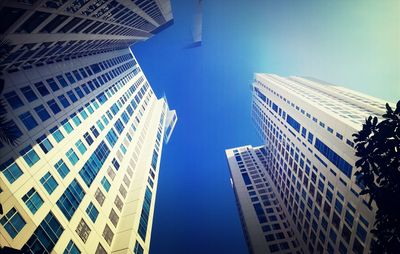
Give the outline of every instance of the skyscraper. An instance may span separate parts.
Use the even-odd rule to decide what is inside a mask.
[[[359,130],[365,118],[371,115],[380,117],[385,111],[385,101],[364,94],[316,80],[297,77],[283,78],[276,75],[256,74],[253,86],[252,116],[265,146],[257,149],[264,151],[265,165],[254,177],[247,167],[240,166],[239,162],[244,159],[240,152],[244,149],[255,157],[251,147],[227,150],[227,154],[236,193],[242,193],[239,198],[252,200],[245,206],[253,205],[251,213],[269,219],[267,210],[256,209],[255,204],[266,205],[268,210],[270,196],[264,195],[265,183],[271,184],[274,197],[282,209],[297,240],[305,253],[369,253],[372,236],[370,232],[373,226],[376,207],[368,205],[368,197],[359,195],[361,183],[356,183],[354,166],[356,159],[352,134]],[[264,222],[259,220],[257,224],[251,224],[259,234],[264,235],[268,246],[270,231],[263,231]],[[284,251],[279,245],[274,251]],[[273,232],[275,240],[278,235]]]
[[[0,5],[0,28],[3,54],[0,63],[5,85],[1,95],[4,101],[7,113],[6,118],[14,125],[13,132],[19,137],[16,146],[0,143],[0,201],[2,209],[0,216],[0,247],[8,247],[28,253],[148,253],[149,249],[160,160],[163,143],[169,141],[177,120],[176,112],[169,108],[166,98],[157,99],[129,47],[134,42],[146,39],[172,23],[170,1],[114,1],[62,0],[58,1],[3,1]]]
[[[265,169],[267,157],[267,150],[263,147],[242,146],[237,148],[226,150],[231,176],[231,180],[233,186],[245,237],[250,253],[271,253],[278,251],[289,253],[301,253],[301,249],[300,242],[296,239],[293,229],[291,229],[286,213],[278,200],[277,192],[273,183]]]
[[[4,75],[6,85],[3,95],[9,110],[8,116],[15,124],[19,139],[17,146],[1,145],[0,177],[1,191],[0,196],[4,213],[0,218],[0,234],[1,246],[8,246],[29,253],[60,253],[77,250],[83,253],[148,253],[161,154],[163,141],[169,139],[177,119],[175,111],[170,110],[165,99],[157,99],[130,50],[125,49],[30,69]]]
[[[169,0],[135,0],[131,1],[115,0],[17,0],[13,1],[1,1],[0,6],[0,71],[15,71],[72,59],[127,48],[133,43],[145,40],[172,24],[173,20],[170,2]]]

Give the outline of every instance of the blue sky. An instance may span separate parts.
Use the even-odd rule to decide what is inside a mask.
[[[133,51],[156,94],[160,96],[166,94],[171,108],[176,109],[179,119],[169,144],[165,146],[162,156],[150,254],[186,253],[247,253],[232,190],[230,186],[228,169],[224,149],[250,144],[261,145],[250,117],[251,96],[250,87],[254,72],[274,73],[285,76],[291,75],[310,76],[376,96],[391,101],[397,101],[400,97],[400,19],[398,14],[400,2],[388,0],[384,1],[305,1],[218,0],[204,0],[203,35],[203,44],[200,48],[183,49],[191,40],[191,31],[195,6],[193,0],[171,0],[175,24],[147,41],[134,46]]]

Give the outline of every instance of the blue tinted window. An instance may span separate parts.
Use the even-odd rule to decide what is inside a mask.
[[[91,136],[87,131],[84,135],[84,139],[85,139],[89,146],[94,142],[92,137]]]
[[[46,95],[50,94],[50,93],[46,87],[43,82],[37,82],[39,83],[35,83],[34,85],[39,92],[42,96],[46,96]]]
[[[81,99],[82,98],[85,96],[82,91],[78,86],[77,88],[76,86],[75,91]]]
[[[74,70],[73,73],[75,77],[78,81],[82,80],[82,78],[80,74],[79,75],[78,71]]]
[[[79,160],[78,156],[76,154],[73,150],[72,148],[68,150],[66,154],[67,158],[68,158],[72,165],[75,165]]]
[[[109,143],[111,146],[112,148],[115,145],[118,139],[118,138],[114,130],[113,129],[109,129],[111,130],[106,134],[106,138]]]
[[[50,173],[51,172],[47,172],[40,180],[41,183],[50,195],[53,191],[57,188],[58,184],[54,178]]]
[[[77,101],[78,100],[76,96],[73,92],[72,90],[70,91],[68,91],[67,94],[69,98],[70,98],[73,103]]]
[[[83,167],[80,171],[79,173],[85,182],[88,187],[91,185],[110,153],[111,152],[103,140],[86,162]]]
[[[80,114],[84,120],[87,119],[88,115],[84,109],[82,108],[81,108],[78,110]]]
[[[66,164],[65,163],[61,158],[54,166],[55,168],[58,172],[62,178],[66,178],[65,177],[70,171]]]
[[[76,81],[72,75],[70,74],[72,73],[67,73],[65,74],[67,78],[70,83],[70,84],[74,84]]]
[[[54,114],[56,114],[60,112],[61,110],[61,109],[58,105],[54,99],[51,100],[47,102],[47,103],[50,108]]]
[[[39,117],[43,122],[50,118],[50,115],[43,105],[40,105],[34,108],[34,109]]]
[[[27,164],[31,167],[40,159],[36,152],[33,149],[31,145],[29,145],[20,151],[20,155],[23,156],[24,159]]]
[[[146,240],[146,236],[148,223],[148,218],[149,216],[151,203],[152,193],[148,187],[146,187],[146,190],[143,205],[140,220],[138,231],[138,233],[144,242]]]
[[[54,247],[64,230],[64,229],[59,222],[55,216],[50,212],[49,213],[36,229],[30,238],[26,243],[21,249],[22,253],[51,253]]]
[[[135,253],[133,254],[143,254],[144,252],[144,250],[140,243],[137,241],[136,241],[133,252]]]
[[[53,147],[53,146],[49,140],[47,139],[46,135],[43,135],[36,140],[39,145],[45,154],[47,154]]]
[[[62,87],[67,87],[68,85],[68,84],[64,78],[64,77],[60,75],[56,77],[59,82],[60,83]]]
[[[56,140],[57,143],[61,142],[64,138],[64,136],[58,128],[56,125],[55,128],[54,126],[51,130],[50,128],[50,132],[55,140]]]
[[[73,131],[73,127],[72,126],[68,121],[69,120],[65,119],[60,123],[62,124],[64,129],[68,134],[72,132]]]
[[[103,177],[103,180],[102,178],[101,183],[106,191],[108,192],[111,186],[111,185],[107,179],[105,178],[107,177]]]
[[[85,92],[87,94],[89,94],[91,92],[85,83],[84,85],[83,83],[82,88]]]
[[[92,202],[91,201],[89,205],[86,210],[86,211],[88,215],[91,219],[94,224],[97,218],[99,213],[95,206],[94,206]]]
[[[242,173],[242,176],[245,183],[245,185],[247,185],[251,184],[251,181],[248,174],[246,173]]]
[[[358,237],[359,237],[362,242],[365,242],[367,233],[365,229],[359,224],[357,226],[356,233]]]
[[[42,206],[43,202],[43,200],[34,188],[31,188],[22,198],[22,199],[25,203],[29,209],[32,213],[33,214],[35,214],[40,207]]]
[[[114,158],[112,161],[112,163],[114,166],[117,171],[120,167],[120,165],[116,159]]]
[[[79,71],[82,77],[83,76],[85,78],[89,77],[88,76],[83,68],[80,68]]]
[[[78,115],[75,114],[77,113],[74,113],[71,115],[70,116],[76,126],[79,126],[81,123],[81,121]]]
[[[13,159],[10,159],[8,160],[0,166],[0,170],[11,184],[17,180],[23,173],[21,169],[19,167],[14,161]]]
[[[4,97],[5,97],[7,101],[13,109],[16,109],[24,105],[24,104],[17,94],[13,91],[10,92],[6,93],[5,92]]]
[[[313,135],[310,131],[308,134],[308,141],[311,145],[313,142]]]
[[[64,108],[68,108],[66,107],[70,106],[70,102],[68,100],[64,95],[61,95],[57,97],[62,105],[63,105]]]
[[[350,164],[342,158],[335,152],[317,138],[314,146],[316,147],[319,152],[323,155],[330,161],[348,177],[351,178],[352,168],[351,164]]]
[[[57,204],[60,209],[67,219],[70,220],[74,214],[80,204],[82,200],[85,195],[84,191],[75,178],[62,195],[57,202]]]
[[[87,149],[81,140],[78,140],[75,144],[75,145],[79,151],[82,155],[87,151]]]
[[[0,219],[0,223],[2,224],[4,228],[10,236],[10,237],[14,239],[26,224],[26,223],[22,217],[17,210],[13,207]]]
[[[291,126],[298,132],[300,132],[300,124],[293,118],[289,115],[287,115],[287,120],[286,118],[287,123]]]
[[[77,246],[75,244],[72,240],[70,240],[66,248],[63,253],[64,254],[79,254],[81,253]]]
[[[25,112],[19,116],[20,119],[28,130],[31,130],[37,126],[38,124],[37,122],[31,114],[30,112]]]
[[[53,92],[54,92],[60,89],[58,85],[53,78],[48,79],[46,80],[49,86]]]
[[[38,99],[37,95],[34,92],[29,86],[25,86],[20,89],[26,98],[29,102],[36,101],[34,100]]]

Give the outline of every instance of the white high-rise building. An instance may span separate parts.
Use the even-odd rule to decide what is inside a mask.
[[[25,253],[148,253],[149,249],[161,154],[163,142],[169,140],[177,119],[175,111],[170,110],[165,98],[157,99],[135,58],[128,48],[79,58],[4,74],[5,87],[2,94],[8,114],[6,118],[15,124],[14,132],[19,138],[16,146],[1,143],[0,174],[0,201],[4,212],[0,216],[0,246],[21,249]]]
[[[173,17],[169,0],[134,0],[130,1],[120,0],[2,0],[0,4],[0,71],[14,72],[22,69],[26,69],[81,57],[128,48],[131,44],[148,39],[173,23]]]
[[[266,172],[267,150],[263,147],[245,146],[226,150],[226,154],[230,171],[232,187],[234,188],[235,196],[246,242],[250,253],[273,253],[278,250],[282,253],[302,253],[300,243],[296,238],[293,230],[290,226],[287,213],[283,209],[273,182]]]
[[[276,75],[262,74],[255,74],[255,79],[252,87],[253,91],[252,115],[258,131],[265,145],[266,164],[262,171],[273,186],[274,193],[287,218],[291,228],[305,253],[369,253],[372,236],[370,232],[373,226],[376,209],[374,205],[368,206],[368,196],[359,196],[360,188],[354,176],[356,159],[352,134],[360,130],[362,124],[368,116],[381,116],[385,111],[385,101],[364,94],[316,80],[297,77],[283,78]],[[244,184],[244,179],[237,178],[238,183],[233,184],[236,192],[251,192],[257,183],[251,178],[249,184]],[[235,159],[233,149],[227,151],[228,159],[231,165]],[[257,192],[254,196],[262,200],[261,193]],[[259,223],[257,231],[262,230],[263,223]],[[279,247],[273,251],[286,252]]]

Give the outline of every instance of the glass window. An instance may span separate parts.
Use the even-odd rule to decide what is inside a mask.
[[[24,104],[15,91],[10,91],[12,92],[5,93],[4,96],[7,101],[10,105],[12,109],[16,109],[24,105]]]
[[[14,239],[22,229],[24,227],[26,223],[22,217],[17,210],[13,207],[0,219],[0,222],[3,226],[10,236],[10,237]]]
[[[99,213],[95,206],[94,206],[92,202],[91,201],[88,207],[87,206],[86,212],[92,221],[94,223],[95,223]]]
[[[81,253],[77,246],[76,246],[72,240],[70,240],[66,248],[63,253],[64,254],[79,254]]]
[[[75,91],[81,99],[82,98],[85,96],[80,88],[81,87],[77,87],[76,86]]]
[[[78,81],[82,80],[82,78],[78,71],[76,69],[75,71],[74,69],[73,74]]]
[[[104,130],[104,126],[99,119],[97,122],[96,121],[98,127],[100,130],[100,131]]]
[[[90,129],[95,137],[97,138],[99,135],[99,133],[95,126],[92,126]]]
[[[67,87],[68,85],[68,84],[62,75],[59,75],[56,77],[59,82],[60,83],[62,87]]]
[[[103,177],[103,180],[102,178],[101,183],[106,191],[108,192],[111,186],[111,185],[107,179],[105,178],[107,177]]]
[[[143,254],[144,252],[144,250],[140,243],[137,241],[136,241],[133,252],[135,253],[133,254]]]
[[[84,135],[84,138],[89,145],[89,146],[94,142],[92,137],[91,136],[87,131]]]
[[[31,167],[40,159],[36,152],[33,149],[31,145],[29,145],[20,151],[20,155],[23,156],[24,159],[27,164]]]
[[[50,93],[46,87],[43,82],[37,82],[39,83],[35,83],[34,85],[39,92],[42,96],[46,96],[46,95],[50,94]]]
[[[78,100],[76,96],[72,90],[71,90],[67,92],[68,97],[70,98],[73,103],[77,101]]]
[[[3,34],[9,29],[11,25],[15,24],[15,23],[26,11],[26,10],[18,8],[3,7],[0,11],[0,33]]]
[[[88,114],[86,113],[85,109],[81,108],[78,110],[80,114],[84,120],[88,118]]]
[[[29,209],[32,213],[33,214],[35,214],[40,207],[42,206],[43,202],[43,200],[34,188],[31,188],[22,198],[22,199],[25,203]]]
[[[84,191],[77,181],[74,179],[59,199],[58,198],[57,204],[60,209],[67,219],[70,220],[77,209],[78,207],[85,195]]]
[[[46,80],[49,86],[53,92],[58,91],[60,89],[58,85],[53,78],[48,79]]]
[[[51,253],[54,247],[64,230],[64,229],[59,222],[55,216],[50,212],[49,212],[45,218],[36,229],[32,235],[26,243],[22,248],[22,253]]]
[[[17,180],[23,173],[21,169],[19,167],[14,161],[13,159],[10,159],[8,160],[0,166],[0,170],[11,184]]]
[[[47,154],[53,147],[53,146],[49,140],[47,139],[46,135],[43,135],[36,140],[39,145],[45,154]]]
[[[70,116],[76,126],[79,126],[81,123],[81,121],[79,117],[76,113],[74,113],[71,115]]]
[[[66,107],[70,106],[70,102],[68,100],[64,95],[61,95],[57,97],[62,105],[63,105],[64,108],[68,108]]]
[[[69,17],[67,16],[62,15],[58,15],[52,19],[44,28],[42,28],[40,32],[42,33],[45,32],[50,33],[55,29]],[[46,1],[49,2],[51,1]]]
[[[42,184],[49,194],[52,194],[55,189],[57,188],[58,184],[54,178],[51,174],[52,173],[48,172],[40,179],[41,184]]]
[[[39,117],[43,122],[50,118],[50,114],[48,112],[45,108],[44,105],[40,105],[34,108],[34,109]]]
[[[16,31],[18,33],[32,33],[35,29],[37,27],[51,15],[50,13],[49,13],[37,11],[31,15]]]
[[[39,98],[37,96],[31,88],[30,86],[25,86],[20,89],[21,91],[24,95],[26,99],[30,102],[32,102],[36,100],[37,99]]]
[[[31,130],[37,126],[38,124],[34,117],[33,117],[29,111],[24,113],[20,115],[19,116],[20,120],[21,120],[27,129],[27,130]]]
[[[359,224],[357,226],[356,233],[358,237],[359,237],[362,242],[365,242],[367,233],[365,229]]]
[[[65,178],[68,174],[70,171],[66,164],[65,163],[61,158],[54,166],[55,168],[58,172],[62,178]]]
[[[57,126],[56,126],[51,129],[50,128],[50,132],[55,140],[56,140],[57,143],[61,142],[64,138],[64,136]]]
[[[87,149],[81,140],[78,140],[75,144],[75,145],[79,151],[82,155],[87,151]]]
[[[73,127],[72,126],[69,122],[68,119],[64,119],[61,123],[64,129],[68,134],[72,132],[73,131]]]
[[[71,72],[70,74],[69,72],[65,74],[67,78],[70,83],[70,84],[74,84],[76,81],[72,75],[71,76]]]
[[[79,160],[78,156],[76,154],[73,150],[72,148],[68,150],[66,154],[67,158],[68,158],[72,165],[75,165]]]
[[[50,108],[54,114],[56,114],[60,112],[61,110],[61,109],[54,99],[50,100],[47,103]]]

